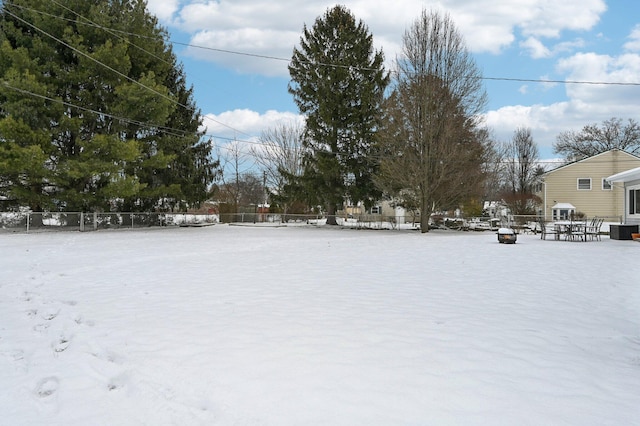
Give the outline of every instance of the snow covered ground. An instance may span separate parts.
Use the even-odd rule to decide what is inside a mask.
[[[639,243],[631,241],[564,242],[520,234],[516,245],[498,244],[495,232],[479,233],[351,230],[322,227],[239,227],[219,225],[204,228],[0,234],[0,423],[8,425],[607,425],[640,424],[640,279],[638,275]]]

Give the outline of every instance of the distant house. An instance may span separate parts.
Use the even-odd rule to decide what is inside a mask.
[[[409,223],[419,221],[420,216],[419,211],[406,208],[402,206],[395,200],[382,200],[374,207],[376,212],[387,218],[393,218],[394,221],[399,224]],[[373,208],[371,212],[374,212]]]
[[[573,213],[581,213],[589,217],[602,217],[611,220],[618,220],[623,216],[624,192],[620,187],[611,184],[607,179],[612,175],[635,168],[640,167],[640,158],[636,156],[620,150],[614,149],[588,158],[564,165],[543,174],[540,190],[537,194],[542,200],[542,209],[541,214],[548,220],[567,218]]]
[[[615,187],[621,185],[624,192],[624,200],[622,205],[623,211],[623,223],[628,224],[640,224],[640,167],[632,169],[608,177],[607,180]]]
[[[485,201],[483,204],[483,212],[487,214],[491,218],[498,218],[509,217],[510,213],[508,206],[502,201]]]

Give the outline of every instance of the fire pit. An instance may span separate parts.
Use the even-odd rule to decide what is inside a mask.
[[[512,228],[499,228],[497,234],[499,244],[500,243],[515,244],[517,239],[517,236]]]

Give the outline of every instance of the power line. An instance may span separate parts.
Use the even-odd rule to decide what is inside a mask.
[[[150,56],[154,58],[171,66],[175,65],[174,64],[155,54],[131,42],[127,39],[118,35],[111,29],[107,27],[101,26],[99,28],[103,30],[129,45],[134,47],[140,50]],[[88,22],[93,26],[97,28],[98,24],[87,18],[81,15],[75,11],[54,0],[49,0],[52,2],[62,8],[72,13],[78,17]],[[72,22],[76,22],[78,21],[73,21],[69,20]],[[49,16],[55,16],[54,14]]]
[[[10,89],[26,95],[38,98],[51,102],[60,104],[69,107],[101,116],[110,118],[131,124],[137,125],[141,127],[145,127],[149,129],[154,128],[171,135],[179,137],[183,137],[188,136],[186,132],[182,130],[148,123],[121,117],[111,114],[76,105],[62,100],[53,98],[15,87],[6,82],[2,81],[2,85]]]
[[[640,86],[640,82],[619,82],[576,80],[542,79],[493,76],[482,76],[477,78],[481,80],[494,81],[517,82],[548,84],[596,85],[633,86]],[[176,41],[169,39],[168,41],[173,44],[198,49],[233,55],[249,57],[260,59],[272,60],[290,63],[292,58],[284,58],[270,55],[266,55],[211,47]],[[117,32],[126,35],[142,38],[154,39],[151,37],[114,29],[97,24],[69,9],[63,6],[55,0],[50,0],[60,6],[87,20],[88,23],[79,23],[81,24],[95,27],[113,33]],[[375,71],[376,69],[370,68],[318,62],[305,61],[304,63],[318,66],[340,68],[348,68],[366,71]],[[27,7],[5,2],[5,4],[42,14],[53,18],[75,22],[77,22],[69,19]],[[125,41],[144,51],[144,49],[126,40]]]
[[[559,84],[573,84],[596,85],[606,85],[629,86],[640,86],[640,83],[628,82],[615,82],[593,81],[571,80],[563,80],[541,79],[519,78],[497,77],[480,77],[479,79],[485,80],[496,81],[530,82],[546,84],[550,83]]]
[[[139,126],[143,128],[152,129],[156,129],[168,135],[179,137],[187,137],[189,134],[183,130],[139,121],[92,109],[76,105],[69,102],[36,93],[15,87],[4,81],[1,84],[5,87],[25,95],[27,95],[54,103],[57,103],[65,106],[101,116],[111,118],[123,122]],[[210,133],[205,133],[201,136],[227,141],[243,143],[247,144],[262,145],[261,142],[252,141],[233,138],[217,135]],[[216,144],[212,142],[214,147],[218,147],[224,149],[232,149],[226,146]]]
[[[188,110],[192,110],[195,109],[179,102],[169,96],[149,87],[138,81],[100,61],[63,41],[51,34],[11,12],[5,8],[5,13],[28,26],[45,35],[68,48],[94,62],[100,65],[142,88],[151,92],[175,104]],[[249,136],[252,136],[231,126],[219,121],[205,115],[203,117],[236,132]]]
[[[131,124],[137,125],[141,127],[154,128],[159,130],[166,134],[178,137],[186,137],[188,133],[182,130],[143,122],[126,118],[103,112],[80,106],[58,99],[53,98],[15,87],[6,82],[1,83],[5,87],[23,94],[60,104],[83,111],[92,113],[100,116],[107,117]],[[263,141],[252,141],[205,133],[203,136],[216,139],[245,144],[259,146],[264,146]],[[538,160],[531,163],[538,165],[544,164],[562,166],[574,163],[577,161],[568,162],[564,160]],[[502,160],[500,161],[491,161],[484,164],[512,164],[513,160]],[[219,145],[212,141],[213,147],[230,150],[235,148],[223,145]],[[619,163],[637,163],[636,159],[626,159],[618,160]],[[610,164],[605,160],[593,160],[591,164]],[[251,155],[266,159],[270,158],[267,156],[260,156],[255,150]],[[387,156],[374,155],[373,157],[379,160]],[[337,155],[337,153],[326,152],[329,154]]]
[[[69,48],[143,88],[180,106],[189,109],[193,109],[125,75],[68,44],[31,23],[10,12],[5,7],[5,12],[9,15]],[[115,32],[140,38],[154,38],[117,30],[97,24],[54,0],[53,3],[73,13],[87,22],[75,21],[33,9],[5,2],[4,4],[46,15],[58,19],[62,19],[102,29],[150,55],[164,61],[165,60],[125,39],[116,35]],[[604,85],[635,86],[640,86],[640,83],[557,80],[501,77],[479,77],[485,80],[546,83]],[[128,119],[81,107],[65,102],[12,87],[5,83],[7,87],[55,102],[60,102],[68,106],[138,125],[179,132],[183,131],[176,129],[164,128],[151,124]],[[290,59],[280,58],[273,56],[261,55],[250,53],[233,51],[177,42],[171,43],[228,54],[233,54],[258,58],[290,62]],[[208,133],[204,136],[243,143],[261,145],[260,142],[250,141],[213,135]],[[252,136],[205,115],[203,117],[223,126],[247,136]],[[323,63],[313,63],[319,66],[344,67],[348,66]],[[539,161],[535,164],[561,164],[554,161]]]

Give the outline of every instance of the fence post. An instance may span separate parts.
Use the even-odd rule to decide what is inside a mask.
[[[26,231],[28,234],[29,230],[30,216],[30,215],[29,211],[28,213],[27,211],[26,218]]]
[[[84,230],[84,212],[80,212],[80,231],[83,232]]]

